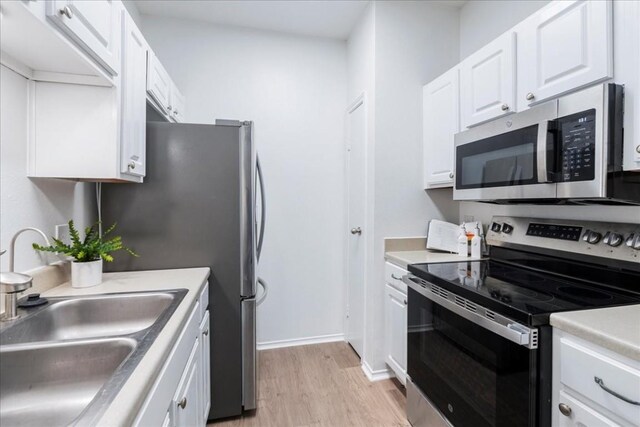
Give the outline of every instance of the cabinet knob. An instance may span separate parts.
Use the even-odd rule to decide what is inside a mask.
[[[60,14],[65,16],[69,19],[73,18],[73,13],[70,7],[69,6],[65,6],[65,7],[59,10],[59,12]]]
[[[407,306],[407,300],[406,299],[403,301],[405,306],[406,304]]]
[[[449,173],[449,178],[453,179],[454,177],[454,173],[452,172]]]
[[[208,328],[207,330],[203,331],[203,335],[206,336],[208,336],[209,332]]]
[[[561,413],[565,416],[570,416],[572,412],[572,410],[570,406],[564,403],[560,403],[558,406]]]
[[[172,109],[172,107],[171,106],[167,106],[167,111],[171,111]]]
[[[176,115],[178,115],[178,110],[174,110],[173,114]]]
[[[503,105],[501,107],[502,111],[506,111],[510,109],[509,108],[508,104],[501,104]]]
[[[129,169],[134,170],[136,167],[136,163],[133,161],[132,161],[128,163],[128,167]]]
[[[181,409],[185,409],[187,405],[187,401],[186,397],[183,397],[181,401],[178,404],[178,405]]]
[[[636,148],[636,152],[640,153],[640,145],[637,145]]]
[[[526,96],[526,100],[532,101],[531,100],[535,99],[535,97],[533,93],[529,92]]]

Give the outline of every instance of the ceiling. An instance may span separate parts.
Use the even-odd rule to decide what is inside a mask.
[[[231,25],[296,34],[301,35],[346,39],[367,6],[368,1],[327,0],[283,1],[260,1],[253,0],[233,1],[189,0],[175,1],[139,0],[134,2],[141,14],[196,20],[220,24]]]

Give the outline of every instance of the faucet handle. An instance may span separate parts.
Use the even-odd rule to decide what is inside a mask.
[[[19,273],[11,272],[2,272],[0,275],[0,293],[9,294],[21,292],[31,287],[33,278],[31,276]]]

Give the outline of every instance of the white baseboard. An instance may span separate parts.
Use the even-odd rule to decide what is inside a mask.
[[[370,367],[366,361],[363,361],[361,367],[368,379],[372,382],[379,381],[392,378],[395,376],[390,369],[386,369],[374,370]]]
[[[323,335],[314,337],[298,338],[287,340],[283,340],[263,342],[257,344],[257,349],[262,350],[280,348],[315,344],[344,341],[344,334],[332,334],[328,335]]]

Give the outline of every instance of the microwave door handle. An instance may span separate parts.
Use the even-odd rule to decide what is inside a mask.
[[[548,173],[547,152],[548,154],[548,129],[549,121],[544,121],[539,124],[537,140],[537,167],[538,183],[544,183],[549,182]]]

